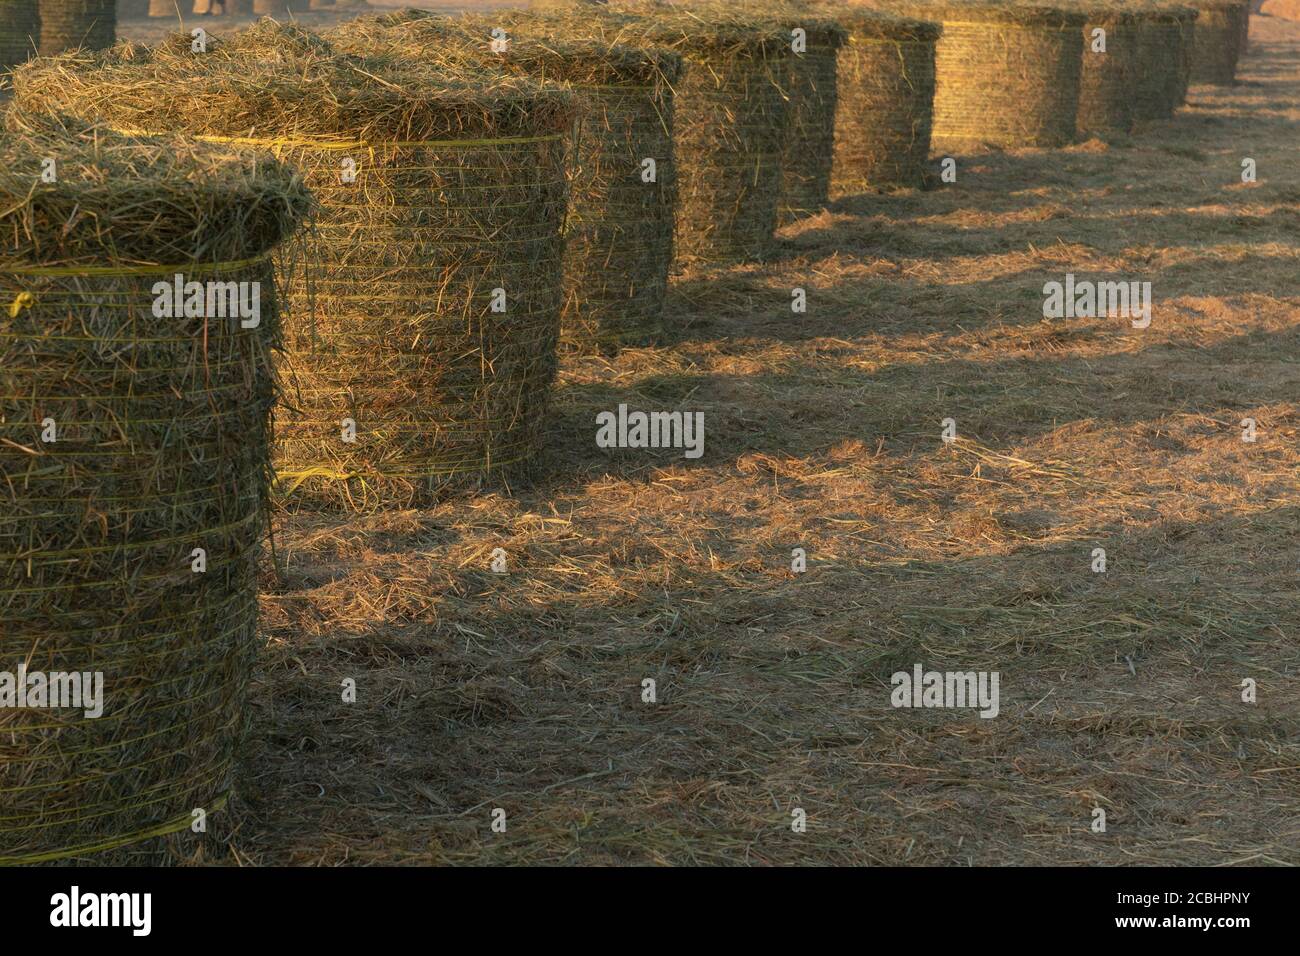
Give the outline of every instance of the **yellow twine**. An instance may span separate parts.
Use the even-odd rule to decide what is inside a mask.
[[[107,850],[120,848],[155,837],[169,835],[186,829],[192,824],[193,818],[192,811],[187,811],[181,815],[163,823],[135,833],[73,848],[38,854],[18,856],[0,856],[0,865],[27,864],[50,862],[70,857],[101,852]],[[211,811],[220,811],[226,807],[230,793],[222,793],[211,805]]]
[[[211,143],[257,146],[269,148],[310,148],[326,150],[375,149],[390,147],[409,148],[428,147],[478,147],[536,143],[563,139],[566,134],[558,133],[540,136],[518,137],[504,137],[486,139],[407,141],[384,141],[370,142],[359,140],[346,140],[275,137],[237,137],[208,134],[194,134],[192,138]],[[160,135],[157,131],[123,128],[114,128],[115,132],[131,136],[151,136]]]
[[[15,275],[50,277],[111,277],[134,276],[167,273],[222,272],[246,268],[269,261],[268,255],[254,258],[216,263],[192,263],[180,265],[110,266],[0,266],[0,273]],[[24,307],[34,304],[35,298],[29,293],[20,293],[10,308],[10,316],[15,318],[19,300],[26,296],[28,300]]]
[[[36,301],[35,296],[29,292],[20,292],[14,299],[10,305],[9,310],[9,315],[11,319],[16,319],[21,311],[34,305]]]

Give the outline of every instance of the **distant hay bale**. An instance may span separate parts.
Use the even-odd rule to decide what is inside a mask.
[[[50,56],[76,49],[104,49],[112,46],[115,40],[117,17],[115,0],[39,0],[40,38],[39,55]]]
[[[1130,9],[1111,3],[1099,3],[1083,0],[1074,5],[1087,17],[1084,27],[1077,128],[1081,137],[1095,136],[1103,138],[1131,132],[1135,121],[1133,99],[1140,52],[1139,15]]]
[[[806,12],[782,15],[774,10],[773,15],[789,33],[797,28],[805,32],[805,51],[791,56],[791,76],[789,86],[789,117],[782,159],[783,176],[778,217],[778,226],[821,211],[829,203],[835,144],[835,120],[838,104],[838,55],[847,40],[847,33],[837,22]]]
[[[1195,9],[1175,3],[1154,3],[1135,7],[1137,21],[1137,55],[1135,60],[1131,107],[1134,120],[1138,123],[1171,118],[1178,107],[1185,102],[1190,68],[1190,47],[1198,13]]]
[[[935,98],[933,142],[936,149],[955,150],[984,146],[1007,148],[1063,146],[1075,140],[1081,66],[1083,15],[1074,10],[1034,3],[951,2],[908,5],[907,9],[916,17],[942,22],[943,31],[936,48],[937,85]]]
[[[675,233],[675,256],[677,260],[719,264],[761,260],[774,252],[789,115],[790,41],[785,31],[738,14],[734,16],[672,13],[628,24],[616,34],[672,50],[684,57],[685,71],[677,86],[675,132],[678,196]]]
[[[269,480],[268,415],[276,393],[271,358],[281,332],[269,251],[298,225],[310,200],[299,179],[268,155],[177,140],[135,140],[69,121],[38,121],[10,112],[0,139],[0,229],[8,239],[0,255],[0,527],[0,661],[4,748],[0,755],[0,863],[35,863],[109,851],[190,827],[194,808],[219,809],[232,787],[232,766],[248,716],[246,697],[257,640],[257,569]],[[158,318],[155,283],[172,288],[178,273],[188,282],[262,282],[257,327],[213,313]],[[20,670],[62,684],[59,674],[102,674],[102,715],[86,716],[86,707],[27,710],[16,704]],[[34,173],[49,156],[57,160],[57,182],[42,183]],[[206,569],[195,573],[196,548],[203,551]]]
[[[935,48],[942,29],[938,24],[855,7],[836,6],[816,8],[819,13],[833,16],[846,28],[848,39],[838,56],[837,103],[834,125],[833,195],[843,195],[876,188],[920,187],[924,182],[931,141],[936,77]]]
[[[652,0],[621,0],[612,4],[582,0],[533,0],[532,8],[551,12],[557,7],[579,11],[585,24],[581,34],[615,42],[670,49],[684,57],[684,74],[676,86],[674,135],[678,199],[675,221],[675,263],[727,264],[764,259],[773,251],[783,179],[783,164],[790,113],[790,35],[773,22],[711,2],[680,5]]]
[[[1244,0],[1190,0],[1199,12],[1194,31],[1194,41],[1190,58],[1191,82],[1197,84],[1232,85],[1235,81],[1236,70],[1241,48],[1242,21],[1247,15],[1248,7]]]
[[[458,54],[475,70],[498,70],[564,84],[574,91],[579,105],[579,123],[569,167],[570,200],[565,243],[563,331],[565,340],[580,346],[643,344],[662,331],[664,303],[672,258],[675,179],[672,138],[674,123],[673,87],[683,70],[680,56],[670,52],[573,37],[581,34],[584,20],[573,16],[508,12],[489,16],[446,18],[413,10],[397,14],[354,20],[327,35],[341,49],[359,53],[390,53],[420,57],[436,51],[445,59]],[[491,49],[493,27],[508,29],[509,46],[500,54]]]
[[[37,0],[0,0],[0,74],[24,62],[36,53],[40,38],[40,24]]]
[[[189,35],[176,35],[152,50],[123,45],[101,59],[69,57],[28,64],[15,79],[16,100],[26,109],[61,108],[135,129],[178,130],[269,147],[301,170],[321,205],[303,267],[285,274],[294,319],[287,336],[285,401],[276,418],[275,462],[282,494],[355,509],[431,500],[449,483],[468,485],[507,478],[527,467],[537,452],[556,368],[566,188],[564,162],[573,115],[571,94],[504,75],[447,73],[432,56],[424,63],[339,56],[317,35],[268,21],[193,55]]]

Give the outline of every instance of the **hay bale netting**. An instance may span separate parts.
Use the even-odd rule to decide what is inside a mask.
[[[114,45],[116,29],[116,0],[39,0],[40,36],[39,52],[43,56],[50,56],[76,49],[104,49]]]
[[[0,75],[36,54],[40,36],[40,26],[38,0],[0,0]]]
[[[1241,0],[1192,0],[1199,13],[1193,35],[1194,39],[1190,59],[1190,81],[1194,84],[1229,85],[1234,84],[1241,43],[1241,24],[1248,8]]]
[[[1075,141],[1081,64],[1083,15],[1073,10],[1031,3],[951,2],[908,6],[917,18],[941,22],[944,29],[936,48],[936,82],[933,141],[935,149],[960,150],[983,146],[1009,148],[1062,146]]]
[[[269,479],[268,414],[276,393],[270,357],[280,332],[274,281],[267,254],[304,216],[309,196],[296,176],[268,155],[175,140],[135,140],[101,129],[9,115],[0,143],[0,299],[0,652],[0,863],[31,863],[110,850],[190,827],[194,807],[218,810],[232,786],[232,765],[245,725],[247,688],[257,646],[257,562]],[[159,288],[172,288],[178,274],[186,281],[261,283],[256,328],[216,314],[158,317]],[[91,704],[34,709],[39,681],[86,673],[102,675],[102,714]],[[45,159],[56,159],[57,183],[39,181]],[[195,548],[205,551],[206,571],[194,571]],[[95,677],[83,687],[95,697]]]
[[[1197,12],[1194,8],[1169,4],[1147,4],[1134,8],[1136,19],[1136,54],[1131,92],[1131,109],[1134,121],[1140,123],[1171,118],[1178,107],[1185,101],[1190,65],[1190,52]]]
[[[620,45],[597,39],[567,39],[581,32],[584,20],[563,15],[542,17],[521,13],[450,19],[415,10],[351,22],[328,34],[337,47],[359,53],[393,52],[418,58],[433,55],[463,57],[469,67],[549,79],[572,88],[579,101],[579,124],[569,165],[570,201],[566,230],[562,330],[565,340],[580,346],[641,344],[661,332],[669,269],[672,260],[675,183],[673,152],[673,86],[681,75],[682,59],[669,51]],[[508,29],[509,45],[502,54],[491,50],[493,28]],[[649,182],[645,159],[654,160],[654,177]]]
[[[351,507],[404,504],[431,498],[447,483],[470,484],[519,472],[537,452],[556,368],[566,187],[564,161],[574,113],[570,94],[510,76],[449,76],[430,63],[383,62],[336,56],[320,37],[289,27],[266,24],[222,42],[212,37],[207,54],[191,55],[188,36],[176,36],[151,51],[125,45],[88,64],[69,57],[27,64],[14,79],[17,103],[34,108],[60,107],[133,128],[172,129],[266,145],[300,169],[321,203],[303,268],[285,271],[294,320],[286,337],[286,400],[277,415],[274,455],[283,494]]]
[[[1077,125],[1080,137],[1108,137],[1131,132],[1135,121],[1133,102],[1140,50],[1139,30],[1140,15],[1131,10],[1111,4],[1096,4],[1086,1],[1077,7],[1087,18],[1084,26]]]
[[[834,7],[817,9],[819,13],[832,13],[847,30],[848,40],[838,57],[837,108],[834,123],[833,195],[846,195],[876,188],[920,187],[924,182],[931,141],[935,87],[935,49],[942,28],[937,24],[863,9]]]

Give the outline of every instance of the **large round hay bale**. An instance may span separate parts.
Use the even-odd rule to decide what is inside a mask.
[[[667,48],[683,56],[685,72],[676,87],[674,135],[678,196],[675,224],[675,262],[727,264],[763,259],[773,251],[783,179],[783,164],[790,118],[791,36],[771,21],[746,13],[743,6],[732,12],[712,0],[700,5],[648,0],[619,0],[613,4],[584,0],[532,0],[536,10],[577,9],[586,20],[581,35],[599,37],[608,41]]]
[[[1199,12],[1194,31],[1194,41],[1190,58],[1191,80],[1194,84],[1232,85],[1235,81],[1235,75],[1241,48],[1242,21],[1247,15],[1248,8],[1244,0],[1190,0]]]
[[[466,485],[513,474],[527,467],[537,452],[556,368],[566,190],[564,163],[573,117],[572,94],[503,75],[446,74],[434,65],[340,57],[319,36],[268,21],[225,42],[211,38],[208,54],[191,54],[189,35],[177,35],[150,51],[126,46],[113,51],[119,61],[93,70],[57,70],[59,60],[28,64],[14,82],[18,102],[91,114],[131,128],[179,130],[268,147],[300,169],[320,203],[313,239],[284,269],[293,316],[286,344],[287,399],[277,417],[274,455],[283,494],[344,506],[402,505],[432,498],[449,482]]]
[[[56,55],[72,49],[106,49],[114,44],[116,29],[116,0],[39,0],[39,14],[41,25],[39,53],[44,56]]]
[[[569,164],[570,202],[566,230],[562,330],[565,340],[577,346],[617,346],[646,342],[661,331],[669,270],[672,258],[675,187],[673,153],[673,86],[681,75],[682,58],[668,51],[614,44],[604,40],[580,39],[586,18],[507,12],[490,16],[447,18],[416,11],[351,21],[327,35],[341,49],[362,53],[463,59],[467,67],[546,79],[566,85],[577,95],[580,119]],[[508,30],[505,50],[493,51],[493,28]]]
[[[834,16],[846,29],[848,38],[838,57],[837,104],[834,125],[833,195],[843,195],[876,188],[920,187],[924,182],[931,141],[935,87],[935,49],[942,28],[937,24],[865,9],[818,6],[817,12]]]
[[[41,862],[107,851],[190,827],[193,809],[219,810],[232,786],[232,766],[247,719],[247,689],[257,646],[257,566],[268,488],[268,414],[276,392],[270,356],[281,334],[269,252],[305,215],[309,198],[299,179],[269,156],[179,140],[134,140],[101,128],[32,120],[12,112],[0,141],[0,228],[9,240],[0,254],[0,617],[0,692],[5,744],[0,754],[0,864]],[[260,290],[254,328],[200,296],[195,311],[171,316],[158,302],[181,282],[247,284]],[[57,161],[55,182],[33,181],[47,156]]]
[[[923,3],[907,7],[918,18],[941,22],[944,28],[936,49],[937,84],[935,97],[933,143],[936,149],[959,150],[983,146],[1007,148],[1063,146],[1075,140],[1081,66],[1083,15],[1076,11],[1037,3],[951,2]]]
[[[1136,53],[1131,91],[1131,107],[1135,124],[1171,118],[1176,109],[1185,102],[1190,66],[1190,50],[1197,13],[1195,9],[1175,3],[1141,4],[1134,8],[1136,22]]]
[[[675,258],[680,261],[724,264],[762,259],[773,253],[782,186],[789,104],[790,39],[784,31],[742,16],[673,14],[647,19],[620,34],[679,53],[685,61],[684,73],[676,88],[675,146],[677,163],[678,203],[675,220]]]
[[[782,158],[783,175],[777,225],[782,225],[821,211],[829,203],[835,144],[835,120],[838,102],[838,54],[848,38],[846,32],[837,22],[807,13],[784,13],[775,9],[772,15],[791,38],[792,45],[788,124]]]
[[[1131,9],[1111,3],[1083,0],[1075,5],[1087,18],[1084,26],[1077,125],[1079,136],[1104,138],[1131,132],[1135,121],[1133,102],[1141,45],[1139,38],[1139,15]]]
[[[40,39],[40,23],[38,9],[38,0],[0,0],[0,74],[36,55]]]

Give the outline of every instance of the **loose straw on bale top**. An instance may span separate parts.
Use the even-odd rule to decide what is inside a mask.
[[[1192,0],[1192,4],[1199,12],[1194,31],[1194,41],[1190,58],[1191,82],[1197,84],[1230,85],[1234,83],[1237,65],[1242,46],[1242,22],[1248,23],[1249,5],[1243,0]]]
[[[563,15],[545,16],[516,12],[451,19],[413,10],[398,14],[352,21],[327,35],[340,49],[369,54],[462,56],[468,66],[563,83],[575,93],[579,106],[579,125],[569,166],[570,204],[566,228],[563,329],[566,340],[578,345],[644,343],[662,330],[664,301],[672,256],[675,191],[673,152],[673,88],[683,68],[680,56],[667,51],[619,45],[600,39],[572,39],[584,26],[585,18]],[[491,49],[493,28],[508,30],[508,44],[502,53]],[[651,159],[653,171],[642,164]]]
[[[833,16],[847,31],[848,41],[838,54],[837,107],[834,123],[833,195],[843,195],[876,188],[923,186],[931,141],[935,87],[935,48],[942,29],[938,24],[892,15],[882,11],[831,4],[814,8],[819,15]]]
[[[339,56],[318,36],[266,22],[202,53],[191,53],[189,37],[175,37],[151,51],[125,45],[97,62],[73,57],[29,64],[14,78],[18,104],[25,109],[61,107],[133,128],[175,129],[269,147],[301,169],[321,204],[305,267],[288,277],[294,319],[287,342],[287,396],[277,418],[275,457],[281,492],[354,507],[409,503],[433,495],[448,482],[473,483],[519,470],[537,453],[557,361],[566,144],[573,117],[571,94],[503,75],[451,75],[432,54],[423,64]]]
[[[103,713],[93,719],[81,709],[0,709],[0,863],[31,863],[109,850],[190,827],[194,808],[218,809],[232,785],[231,767],[247,717],[247,687],[257,645],[257,558],[269,481],[268,416],[275,392],[271,356],[281,332],[268,253],[304,217],[309,197],[298,178],[269,156],[177,140],[136,140],[69,121],[36,121],[12,113],[0,143],[0,475],[0,673],[103,673]],[[260,325],[208,316],[156,318],[154,284],[173,285],[175,274],[200,282],[260,282]],[[195,548],[206,553],[206,571],[194,572]],[[41,181],[50,158],[57,181]]]
[[[944,24],[936,55],[937,82],[933,140],[936,148],[956,150],[987,145],[1006,148],[1063,146],[1075,140],[1081,66],[1083,14],[1041,4],[944,1],[907,6],[914,16]]]

